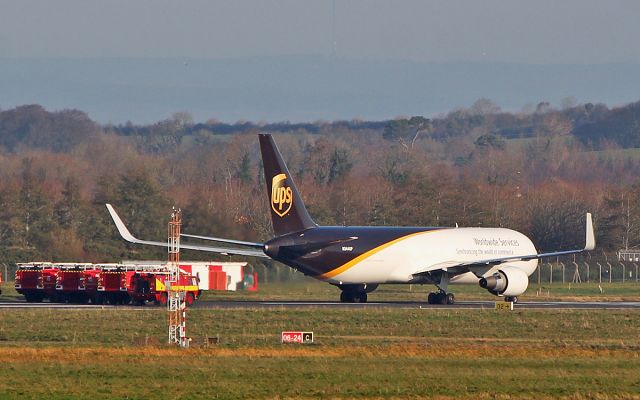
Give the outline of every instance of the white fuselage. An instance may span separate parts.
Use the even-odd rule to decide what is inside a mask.
[[[530,239],[517,231],[501,228],[453,228],[421,232],[407,236],[387,245],[380,246],[361,255],[346,268],[341,269],[339,273],[332,276],[319,277],[319,279],[338,284],[409,283],[415,278],[415,274],[444,269],[449,265],[517,256],[536,254],[536,250]],[[477,283],[480,278],[472,272],[462,273],[453,271],[450,283]],[[529,276],[536,270],[537,259],[526,261],[514,261],[507,264],[520,269]],[[500,269],[500,266],[494,266],[481,272],[481,276],[485,277]]]

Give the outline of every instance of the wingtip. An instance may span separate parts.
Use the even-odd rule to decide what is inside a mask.
[[[587,212],[586,217],[586,241],[584,250],[589,251],[594,250],[596,245],[592,219],[592,214]]]
[[[134,243],[138,242],[138,239],[133,236],[123,222],[111,204],[107,203],[106,206],[109,212],[111,217],[115,224],[121,237],[127,241]]]

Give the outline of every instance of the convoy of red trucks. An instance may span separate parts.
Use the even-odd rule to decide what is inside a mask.
[[[52,302],[87,303],[96,304],[131,304],[142,305],[148,302],[166,305],[169,289],[167,280],[169,272],[166,264],[156,264],[131,262],[116,264],[62,263],[35,262],[19,264],[15,276],[15,288],[29,302],[41,302],[45,300]],[[173,289],[185,291],[187,304],[190,305],[198,299],[204,290],[235,290],[242,288],[249,290],[257,290],[257,277],[255,273],[244,274],[245,263],[226,263],[190,262],[180,266],[180,275],[177,283],[173,283]]]

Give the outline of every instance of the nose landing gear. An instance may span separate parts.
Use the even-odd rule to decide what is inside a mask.
[[[518,297],[516,296],[507,296],[503,299],[507,302],[511,302],[514,303],[514,304],[518,302]]]

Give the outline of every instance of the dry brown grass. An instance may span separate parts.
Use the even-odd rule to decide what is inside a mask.
[[[529,344],[513,345],[491,344],[485,343],[460,345],[456,344],[428,344],[396,344],[385,346],[313,346],[285,345],[281,347],[201,348],[193,348],[186,350],[170,347],[147,346],[114,348],[92,347],[71,348],[66,347],[18,348],[0,348],[0,363],[7,364],[33,361],[77,364],[82,363],[108,362],[115,359],[151,357],[162,358],[188,358],[193,356],[217,358],[236,357],[301,358],[341,358],[346,357],[369,358],[400,357],[419,357],[427,359],[450,358],[468,358],[472,359],[493,358],[527,358],[550,359],[566,357],[633,359],[640,359],[640,354],[637,348],[603,348],[576,346],[555,346],[551,347],[543,345],[533,346]]]

